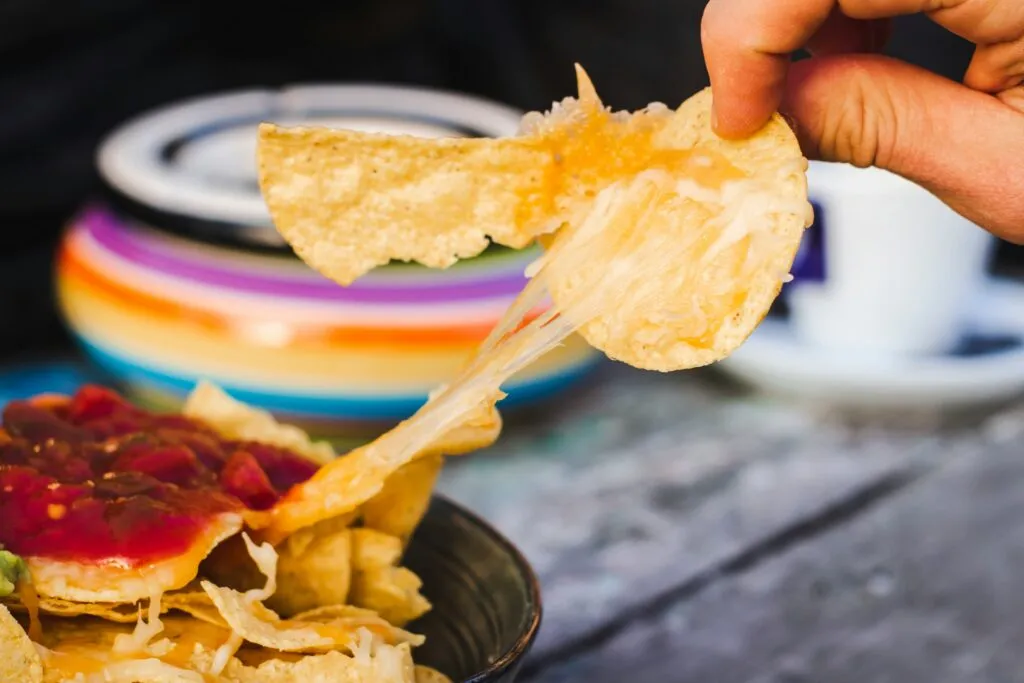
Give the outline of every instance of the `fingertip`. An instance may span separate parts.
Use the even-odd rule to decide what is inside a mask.
[[[712,124],[714,132],[725,139],[741,139],[754,134],[766,124],[780,105],[785,87],[789,62],[786,56],[741,52],[709,64],[709,70],[712,92]]]
[[[729,96],[724,94],[716,98],[713,91],[713,97],[711,111],[711,121],[712,129],[720,138],[734,140],[749,137],[761,129],[769,120],[776,109],[773,99],[768,99],[740,101],[730,101]]]

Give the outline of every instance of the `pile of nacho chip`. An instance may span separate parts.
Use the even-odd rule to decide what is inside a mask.
[[[202,563],[194,582],[139,603],[73,601],[36,595],[24,563],[10,552],[0,551],[0,591],[0,681],[51,681],[144,683],[154,681],[254,682],[437,683],[448,680],[439,672],[413,664],[412,651],[425,639],[403,628],[432,607],[420,591],[421,579],[400,564],[405,546],[426,510],[445,453],[457,454],[490,444],[498,436],[500,421],[491,406],[431,449],[390,467],[364,468],[350,487],[336,477],[338,503],[314,506],[298,485],[276,508],[301,505],[301,518],[254,512],[246,531],[222,541]],[[183,414],[206,423],[223,435],[283,446],[326,464],[321,471],[345,470],[353,454],[336,457],[327,444],[311,442],[304,433],[236,401],[211,384],[202,383],[189,398]],[[265,539],[273,535],[276,547]]]

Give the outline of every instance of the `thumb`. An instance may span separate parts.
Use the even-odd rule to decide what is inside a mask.
[[[884,57],[865,55],[846,55],[798,61],[791,68],[782,109],[793,124],[808,157],[884,168],[908,178],[932,191],[965,217],[1006,240],[1024,244],[1024,114],[991,95],[981,93],[908,64]]]

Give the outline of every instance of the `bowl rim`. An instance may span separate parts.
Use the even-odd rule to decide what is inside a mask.
[[[432,497],[431,507],[436,505],[455,513],[477,528],[508,553],[518,572],[525,580],[529,597],[527,608],[529,616],[528,624],[508,649],[483,669],[464,679],[458,683],[487,683],[521,663],[522,658],[529,652],[539,632],[543,616],[543,609],[540,582],[534,570],[524,555],[515,544],[483,517],[445,495],[436,493]]]

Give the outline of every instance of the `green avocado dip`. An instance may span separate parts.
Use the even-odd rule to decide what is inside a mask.
[[[18,556],[8,551],[0,549],[0,599],[10,595],[15,591],[16,585],[28,575],[28,570],[23,560]]]

